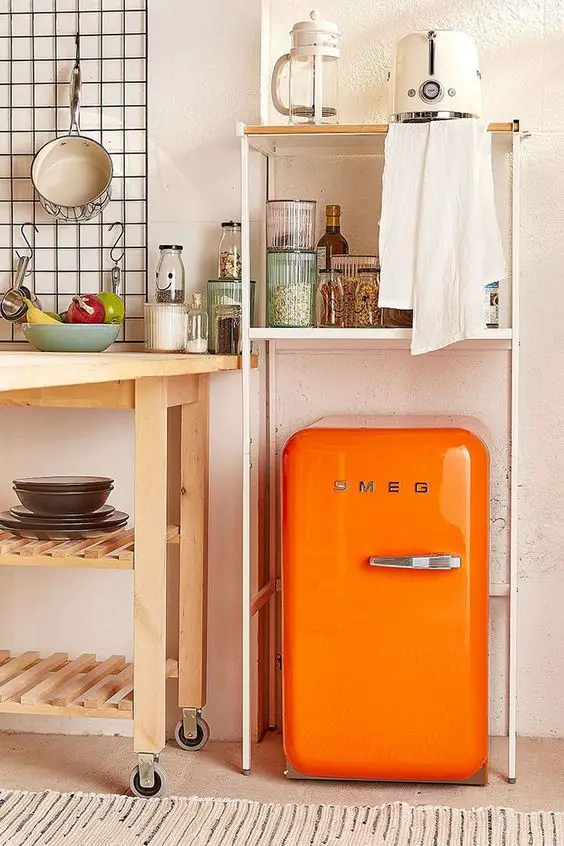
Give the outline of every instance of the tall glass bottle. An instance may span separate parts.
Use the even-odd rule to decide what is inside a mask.
[[[341,233],[340,227],[341,209],[340,205],[326,205],[326,231],[319,241],[317,247],[317,263],[318,271],[329,269],[331,268],[331,256],[341,254],[347,255],[349,251],[348,243],[345,237]]]
[[[227,279],[241,279],[242,271],[241,222],[231,221],[221,223],[222,234],[218,249],[218,278]]]
[[[199,354],[203,354],[207,352],[208,348],[208,315],[202,304],[202,295],[200,292],[192,293],[192,304],[188,313],[187,341],[186,350],[188,353]]]

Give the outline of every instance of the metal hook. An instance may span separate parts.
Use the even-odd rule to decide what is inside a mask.
[[[32,226],[36,234],[40,232],[37,226],[31,222],[25,222],[20,228],[20,234],[28,249],[30,254],[28,258],[30,263],[33,257],[34,253],[34,247],[30,242],[27,236],[25,231],[25,227]],[[19,260],[22,258],[21,254],[16,250],[16,254]],[[26,276],[31,274],[31,270],[26,270]]]
[[[109,231],[111,231],[115,226],[119,226],[121,228],[119,233],[109,253],[111,261],[116,265],[123,259],[125,252],[124,246],[122,246],[122,250],[118,258],[115,257],[114,252],[119,242],[124,235],[124,224],[120,221],[116,221],[109,226]]]

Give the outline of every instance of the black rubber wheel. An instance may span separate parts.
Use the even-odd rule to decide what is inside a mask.
[[[175,738],[178,746],[187,751],[198,751],[206,745],[210,736],[209,724],[201,717],[197,716],[197,735],[195,739],[187,739],[184,733],[182,720],[178,723],[175,729]]]
[[[165,791],[166,785],[166,781],[164,771],[155,763],[154,774],[154,782],[153,787],[149,788],[142,787],[140,783],[139,768],[138,766],[133,769],[130,776],[130,787],[135,796],[142,798],[152,798],[160,796]]]

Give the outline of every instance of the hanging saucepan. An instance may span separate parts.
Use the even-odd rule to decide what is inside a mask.
[[[76,40],[77,52],[70,82],[70,108],[71,120],[69,133],[47,143],[36,154],[32,163],[31,178],[42,205],[48,214],[62,221],[79,222],[88,220],[100,214],[111,198],[111,185],[113,170],[111,157],[100,143],[80,135],[79,123],[81,84],[79,49],[79,39],[78,34]]]

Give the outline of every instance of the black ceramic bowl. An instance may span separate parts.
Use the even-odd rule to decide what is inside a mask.
[[[103,506],[108,498],[113,486],[103,490],[76,491],[70,492],[32,490],[24,490],[14,485],[13,489],[23,506],[35,514],[49,516],[65,516],[90,514]]]
[[[114,480],[108,477],[80,476],[46,476],[44,477],[35,477],[20,479],[14,479],[13,484],[16,488],[24,490],[52,491],[71,492],[110,489]]]

